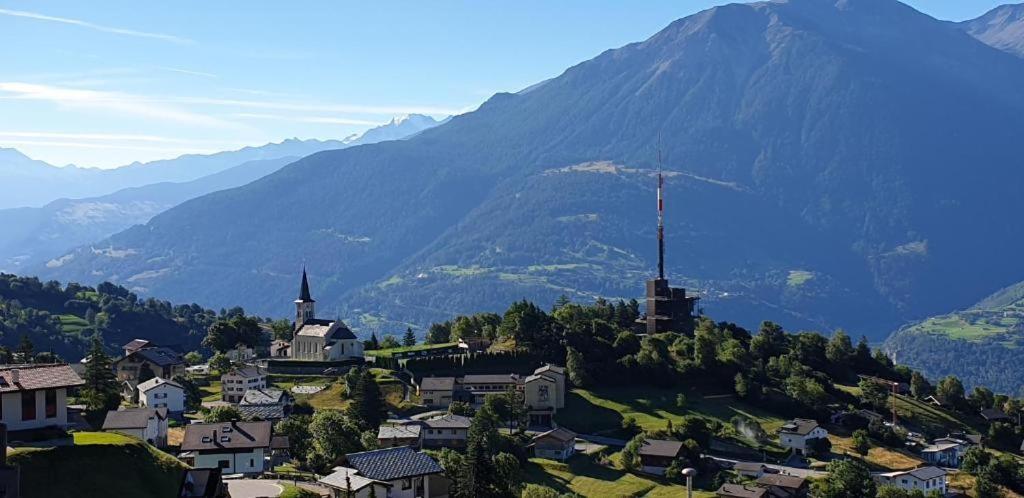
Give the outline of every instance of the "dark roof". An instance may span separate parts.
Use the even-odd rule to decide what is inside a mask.
[[[250,420],[279,420],[285,418],[285,414],[284,405],[280,404],[240,405],[237,408],[243,418]]]
[[[780,432],[789,433],[800,435],[807,435],[820,425],[816,421],[811,419],[801,419],[797,418],[787,423],[781,427]]]
[[[129,429],[135,429],[147,427],[149,419],[158,416],[156,409],[144,408],[136,408],[113,411],[108,411],[102,427],[103,430]]]
[[[422,379],[420,386],[421,390],[454,390],[455,378],[453,377],[427,377]]]
[[[181,447],[182,451],[224,450],[262,448],[270,448],[272,425],[269,421],[253,422],[204,423],[187,425]]]
[[[639,450],[638,454],[642,456],[677,457],[683,447],[683,443],[679,441],[648,439],[644,443]]]
[[[84,385],[82,378],[67,364],[49,364],[45,365],[21,365],[0,367],[0,392],[11,392],[44,389],[51,389],[63,387],[72,387]],[[17,382],[13,381],[15,376],[18,376]]]
[[[151,343],[151,341],[143,339],[134,339],[122,347],[123,350],[134,351],[140,349],[149,345],[155,345]]]
[[[518,381],[518,376],[514,374],[484,374],[480,375],[466,375],[461,378],[461,383],[466,384],[499,383],[514,383]]]
[[[179,486],[179,491],[177,496],[180,498],[220,498],[226,495],[221,477],[222,473],[221,468],[199,468],[197,469],[186,469],[183,474],[182,480]]]
[[[260,389],[247,389],[244,394],[242,400],[238,403],[241,405],[266,405],[281,404],[286,402],[289,395],[283,390],[275,388],[264,388]]]
[[[987,409],[981,410],[980,415],[988,421],[1003,420],[1009,419],[1007,414],[1001,410],[994,408],[989,408]]]
[[[310,302],[315,302],[311,297],[306,270],[303,268],[301,285],[300,288],[300,293],[297,301]]]
[[[796,490],[805,486],[807,482],[806,479],[800,477],[780,474],[765,474],[757,479],[756,484],[764,486],[772,486]]]
[[[137,355],[149,362],[157,365],[161,367],[171,366],[184,363],[180,354],[169,348],[165,347],[146,347],[129,354],[126,358]]]
[[[948,473],[940,468],[931,466],[914,469],[906,473],[922,480],[926,480],[944,476]]]
[[[227,373],[221,376],[237,376],[245,378],[253,378],[265,375],[258,366],[248,366],[241,368],[234,368]]]
[[[763,488],[753,487],[737,484],[727,484],[729,483],[721,485],[723,486],[716,492],[718,497],[743,498],[761,498],[765,497],[767,493],[767,489]]]
[[[383,481],[391,481],[404,478],[444,472],[441,466],[427,454],[418,452],[409,447],[403,446],[350,454],[346,455],[349,465],[366,478]]]
[[[563,428],[558,428],[537,435],[533,437],[534,441],[541,439],[548,438],[555,439],[556,441],[563,442],[575,441],[576,435],[573,431]]]

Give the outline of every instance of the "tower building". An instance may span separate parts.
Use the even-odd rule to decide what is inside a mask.
[[[294,302],[296,306],[296,310],[295,329],[298,330],[307,321],[315,318],[315,300],[311,298],[306,270],[303,268],[299,297]]]
[[[657,234],[658,242],[658,273],[657,278],[646,281],[646,315],[640,320],[644,323],[646,333],[651,334],[671,331],[686,334],[692,334],[695,326],[695,317],[694,312],[699,298],[695,296],[687,296],[685,288],[672,288],[665,277],[664,260],[665,253],[664,234],[664,206],[663,189],[664,183],[660,165],[660,150],[657,194],[658,222]]]

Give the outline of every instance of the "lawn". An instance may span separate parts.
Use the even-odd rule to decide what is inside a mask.
[[[220,401],[222,392],[221,380],[211,380],[209,386],[203,386],[199,388],[202,394],[202,401],[210,402],[211,401]]]
[[[840,436],[835,434],[830,434],[829,439],[832,444],[832,452],[837,455],[848,454],[864,461],[874,470],[885,471],[907,470],[921,466],[924,462],[905,450],[897,450],[873,445],[866,456],[858,455],[854,449],[852,438]]]
[[[524,482],[547,486],[562,492],[574,492],[584,496],[597,498],[627,496],[666,497],[685,496],[685,487],[666,483],[658,479],[630,474],[620,470],[599,465],[589,457],[576,455],[566,463],[532,457],[524,467]],[[694,496],[700,498],[713,497],[714,493],[695,491]]]
[[[459,343],[454,343],[432,344],[419,344],[412,346],[407,346],[387,349],[383,349],[364,351],[364,355],[368,356],[385,357],[390,357],[395,354],[416,351],[427,351],[435,349],[443,349],[453,347]]]
[[[121,434],[109,432],[75,432],[73,435],[74,445],[115,445],[136,444],[138,440]]]
[[[80,335],[83,329],[87,328],[90,326],[88,322],[82,318],[75,315],[67,314],[63,314],[57,316],[62,330],[66,333],[76,335]]]

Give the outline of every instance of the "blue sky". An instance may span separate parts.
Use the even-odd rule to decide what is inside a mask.
[[[672,21],[721,2],[701,0],[636,2],[523,0],[512,2],[391,2],[243,2],[162,2],[0,1],[0,120],[0,146],[13,147],[52,164],[109,167],[196,152],[211,152],[291,138],[340,138],[386,122],[396,115],[415,112],[439,116],[471,110],[497,91],[516,91],[608,49],[644,39]],[[937,18],[955,20],[974,17],[1003,2],[983,0],[916,0],[907,3]]]

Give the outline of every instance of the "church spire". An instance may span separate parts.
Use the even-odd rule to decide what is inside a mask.
[[[298,301],[307,302],[315,302],[311,297],[306,270],[304,266],[303,268],[301,286]]]

